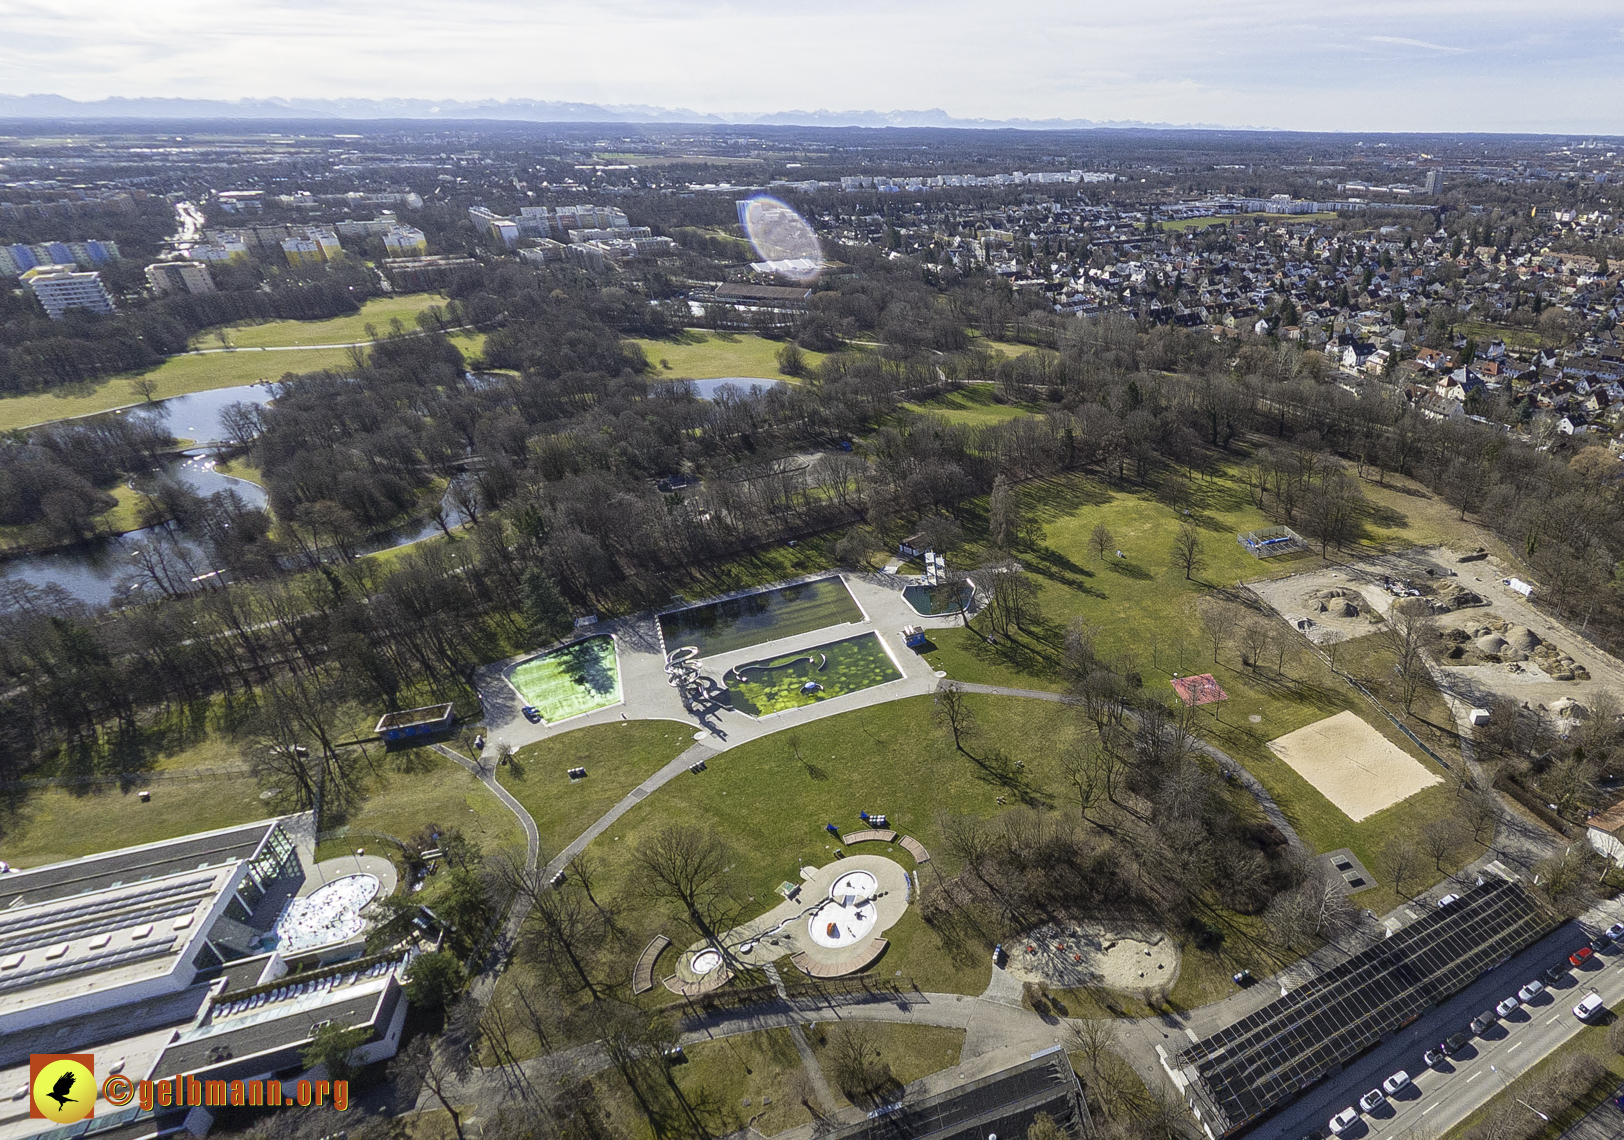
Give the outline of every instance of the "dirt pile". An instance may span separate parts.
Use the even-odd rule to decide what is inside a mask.
[[[1447,663],[1457,665],[1507,664],[1531,663],[1557,681],[1582,681],[1591,679],[1588,670],[1554,644],[1546,641],[1526,626],[1511,624],[1488,613],[1480,620],[1467,622],[1457,627],[1444,628],[1439,631],[1442,644],[1441,655]]]

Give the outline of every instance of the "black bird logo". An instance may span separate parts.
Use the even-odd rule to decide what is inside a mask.
[[[56,1079],[50,1092],[46,1095],[51,1099],[57,1102],[59,1108],[65,1108],[67,1103],[77,1103],[76,1098],[72,1098],[67,1095],[75,1083],[76,1079],[75,1074],[70,1071],[64,1073]]]

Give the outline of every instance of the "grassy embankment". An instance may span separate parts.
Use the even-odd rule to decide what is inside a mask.
[[[643,349],[651,368],[649,379],[712,379],[732,377],[791,380],[779,371],[777,353],[788,341],[768,339],[752,333],[738,333],[709,330],[688,329],[669,337],[658,339],[638,339],[631,341]],[[824,354],[802,350],[808,372],[813,371],[824,358]]]
[[[283,374],[345,368],[351,360],[348,348],[306,348],[302,345],[365,341],[365,323],[372,322],[380,333],[387,333],[390,320],[398,315],[410,328],[417,313],[446,299],[435,293],[368,300],[357,315],[322,321],[276,321],[223,327],[230,343],[245,348],[286,347],[297,351],[203,352],[173,356],[140,375],[157,383],[153,399],[279,379]],[[138,374],[126,373],[89,383],[0,399],[0,431],[27,427],[63,418],[93,414],[142,402],[142,397],[132,391],[131,380]],[[454,335],[453,341],[470,361],[483,351],[484,333]],[[193,343],[202,348],[220,347],[214,329],[195,336]]]

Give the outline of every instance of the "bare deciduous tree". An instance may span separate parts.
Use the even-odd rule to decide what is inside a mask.
[[[1192,522],[1184,521],[1175,536],[1172,554],[1172,561],[1174,568],[1183,570],[1185,579],[1190,580],[1195,572],[1204,569],[1207,563],[1199,529]]]
[[[676,902],[682,907],[692,928],[727,957],[732,957],[719,934],[729,927],[739,907],[730,873],[729,851],[721,837],[709,829],[691,825],[671,825],[639,844],[634,857],[643,875],[642,890],[651,899]]]
[[[963,690],[953,682],[946,682],[939,687],[933,699],[934,718],[951,732],[956,750],[964,752],[964,740],[972,737],[976,730],[976,719]]]

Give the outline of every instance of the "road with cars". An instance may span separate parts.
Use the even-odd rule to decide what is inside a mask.
[[[1567,965],[1568,956],[1601,933],[1600,928],[1571,921],[1401,1030],[1252,1129],[1247,1140],[1301,1140],[1312,1135],[1328,1136],[1330,1120],[1352,1106],[1357,1119],[1338,1133],[1343,1140],[1374,1136],[1395,1136],[1417,1128],[1441,1135],[1583,1028],[1572,1008],[1592,993],[1598,995],[1608,1008],[1624,1000],[1624,944],[1605,945],[1578,968]],[[1469,1023],[1560,962],[1565,971],[1556,983],[1479,1034],[1471,1032]],[[1408,1073],[1409,1085],[1367,1113],[1359,1109],[1359,1099],[1400,1070]],[[1435,1067],[1428,1067],[1423,1055],[1457,1032],[1469,1041]]]

